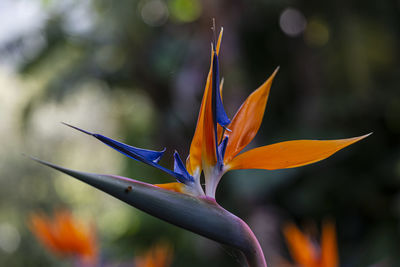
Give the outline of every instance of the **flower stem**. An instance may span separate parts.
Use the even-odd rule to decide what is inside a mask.
[[[243,220],[240,219],[244,228],[248,235],[248,244],[250,244],[249,248],[241,250],[244,256],[249,267],[267,267],[267,265],[264,254],[260,245],[256,237],[250,228]]]

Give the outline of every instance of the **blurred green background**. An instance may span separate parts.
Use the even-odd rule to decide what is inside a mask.
[[[60,208],[70,208],[78,218],[97,225],[103,259],[116,263],[129,263],[138,254],[160,239],[166,240],[174,246],[174,266],[240,266],[239,261],[218,244],[158,220],[69,177],[38,165],[21,154],[25,153],[68,167],[84,171],[122,175],[153,183],[174,181],[158,171],[129,159],[98,142],[58,123],[62,121],[141,147],[152,149],[168,148],[162,165],[172,167],[172,154],[175,148],[186,158],[193,133],[210,60],[211,19],[216,18],[218,26],[225,26],[221,57],[221,72],[225,80],[223,101],[231,118],[244,99],[266,79],[277,66],[281,67],[272,87],[263,124],[251,147],[294,139],[330,139],[351,137],[373,132],[372,136],[338,153],[328,160],[301,168],[278,171],[237,171],[226,174],[218,188],[217,199],[222,205],[248,222],[260,241],[271,266],[276,266],[280,257],[289,258],[281,230],[284,222],[293,221],[302,226],[318,229],[324,217],[336,220],[341,266],[400,266],[400,82],[399,45],[400,39],[400,2],[395,0],[381,1],[364,1],[236,0],[232,1],[168,0],[62,0],[0,0],[0,266],[70,266],[69,261],[61,261],[43,249],[28,229],[27,221],[31,212],[44,211],[49,214]]]

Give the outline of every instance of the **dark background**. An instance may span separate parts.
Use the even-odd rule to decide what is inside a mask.
[[[163,166],[172,166],[172,154],[175,148],[186,158],[193,133],[210,60],[211,19],[216,17],[217,25],[224,27],[221,57],[221,72],[224,79],[224,103],[229,116],[233,116],[242,101],[280,65],[280,70],[273,84],[262,127],[250,147],[296,139],[339,139],[374,132],[370,137],[343,150],[327,160],[306,167],[276,171],[234,171],[224,176],[217,192],[217,199],[222,205],[248,222],[258,237],[271,266],[277,266],[281,257],[290,259],[281,233],[284,222],[293,221],[317,236],[322,220],[330,218],[336,222],[341,266],[396,266],[400,264],[400,193],[400,70],[399,57],[400,25],[400,1],[390,1],[276,1],[124,0],[58,1],[6,0],[0,6],[0,119],[0,144],[0,266],[70,266],[68,260],[64,261],[46,252],[29,231],[27,223],[30,213],[37,211],[49,213],[61,208],[70,208],[79,219],[96,224],[103,258],[111,262],[132,262],[133,257],[161,239],[174,245],[174,266],[240,266],[236,259],[218,244],[153,218],[79,182],[32,162],[20,153],[26,153],[68,167],[86,171],[121,175],[152,183],[173,181],[161,173],[131,160],[101,144],[60,124],[64,121],[136,146],[152,149],[168,148]]]

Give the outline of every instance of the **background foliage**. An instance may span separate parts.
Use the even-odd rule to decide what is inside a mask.
[[[373,131],[374,135],[325,161],[303,168],[280,171],[235,171],[225,176],[216,197],[224,207],[245,219],[256,233],[272,266],[282,257],[288,256],[280,229],[285,221],[295,221],[316,233],[322,219],[329,217],[336,221],[342,266],[399,265],[400,215],[400,67],[399,63],[400,19],[400,5],[398,1],[302,1],[290,0],[282,1],[123,0],[54,1],[50,0],[2,0],[0,8],[0,134],[2,146],[0,153],[0,266],[69,266],[46,252],[34,238],[27,227],[26,220],[31,212],[41,210],[51,213],[55,209],[65,207],[72,209],[77,216],[96,224],[104,257],[118,263],[132,262],[133,256],[160,239],[170,241],[175,248],[174,266],[239,266],[236,259],[215,243],[155,219],[81,183],[31,162],[20,153],[31,154],[64,166],[86,171],[121,175],[149,182],[171,181],[159,172],[126,158],[96,141],[62,126],[59,122],[64,121],[114,138],[136,146],[157,149],[167,146],[166,166],[171,166],[173,149],[187,155],[197,116],[210,58],[211,17],[225,28],[221,57],[221,69],[225,80],[223,100],[231,117],[246,96],[266,79],[277,66],[281,67],[272,87],[264,123],[252,146],[293,139],[325,139],[357,136]]]

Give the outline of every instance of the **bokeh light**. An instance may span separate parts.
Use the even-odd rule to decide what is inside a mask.
[[[13,225],[9,223],[1,223],[0,226],[0,249],[7,253],[11,253],[15,252],[18,248],[20,243],[20,234],[16,227]]]
[[[169,6],[172,17],[174,19],[179,22],[190,22],[194,21],[200,17],[202,10],[202,6],[200,1],[198,0],[170,0],[169,2]]]
[[[150,26],[160,26],[164,24],[167,20],[169,15],[167,6],[163,0],[145,0],[141,2],[141,9],[140,13],[144,22]]]
[[[323,20],[316,18],[312,18],[308,21],[307,28],[304,35],[305,41],[308,44],[312,46],[323,46],[327,44],[330,38],[330,33],[329,29],[327,25]]]
[[[286,8],[281,14],[279,20],[279,24],[282,31],[287,35],[291,37],[295,37],[300,35],[306,29],[307,23],[306,19],[299,9],[291,8]]]

